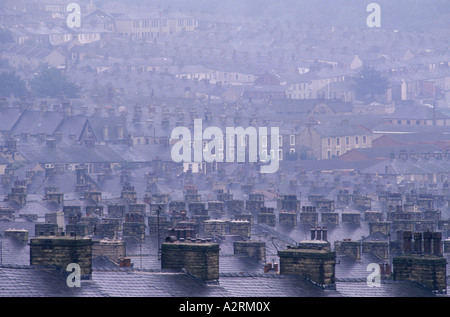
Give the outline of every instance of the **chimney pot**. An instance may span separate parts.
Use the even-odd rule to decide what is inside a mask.
[[[418,232],[414,233],[414,252],[422,253],[422,233]]]
[[[412,233],[410,231],[406,231],[404,232],[403,233],[404,249],[404,253],[410,253],[411,251],[411,247]]]
[[[322,240],[322,230],[319,226],[316,230],[316,240]]]
[[[432,233],[430,232],[425,232],[423,233],[424,247],[424,253],[427,254],[431,254],[432,250],[431,251]]]

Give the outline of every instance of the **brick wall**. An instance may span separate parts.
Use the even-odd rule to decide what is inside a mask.
[[[75,223],[73,224],[67,224],[66,227],[66,233],[69,235],[74,234],[78,236],[87,236],[88,234],[88,225],[85,223]]]
[[[318,223],[318,213],[316,212],[301,212],[300,215],[300,223],[304,223],[312,225],[317,225]]]
[[[384,219],[383,213],[380,211],[366,211],[364,214],[364,219],[366,222],[370,222],[383,221]]]
[[[11,237],[16,239],[20,241],[28,241],[29,234],[28,230],[12,229],[7,229],[4,234],[6,238],[7,237]]]
[[[138,240],[140,241],[144,241],[145,237],[145,223],[131,222],[124,222],[123,225],[123,236],[126,237],[134,237]]]
[[[339,223],[339,214],[335,212],[322,212],[321,216],[322,218],[322,223],[327,224],[338,225]]]
[[[360,213],[356,212],[344,212],[341,214],[342,220],[342,222],[345,222],[358,225],[360,224],[361,217]]]
[[[171,270],[180,270],[184,267],[188,273],[201,280],[207,281],[212,280],[219,280],[219,245],[215,243],[203,242],[178,241],[173,243],[163,243],[161,247],[161,268]]]
[[[445,292],[447,286],[446,283],[446,266],[447,262],[445,258],[432,256],[428,257],[423,257],[403,255],[404,256],[393,258],[393,280],[404,280],[417,282],[430,290],[438,292]]]
[[[102,240],[98,241],[94,241],[92,248],[92,257],[102,256],[106,256],[115,263],[119,263],[126,255],[126,242],[119,240],[112,240],[114,241],[106,240]]]
[[[279,215],[279,223],[294,227],[297,226],[298,220],[298,216],[297,212],[280,212]]]
[[[276,215],[273,213],[260,213],[257,215],[258,223],[261,224],[266,224],[272,227],[275,227],[276,225]]]
[[[336,256],[335,252],[324,250],[290,248],[292,249],[283,250],[278,252],[280,259],[280,274],[291,275],[298,275],[308,279],[320,286],[326,288],[335,288],[335,272]]]
[[[251,235],[251,223],[248,221],[242,220],[244,221],[234,220],[229,222],[229,234],[232,235],[238,235],[242,237],[242,238],[249,239]]]
[[[44,236],[57,235],[60,231],[58,224],[54,223],[36,223],[35,226],[35,235],[38,236]]]
[[[205,237],[221,236],[225,236],[226,234],[227,224],[225,221],[219,220],[208,220],[203,223],[204,233]]]
[[[334,245],[336,254],[345,255],[357,260],[361,259],[361,242],[355,241],[347,241],[343,240],[345,241],[335,241]]]

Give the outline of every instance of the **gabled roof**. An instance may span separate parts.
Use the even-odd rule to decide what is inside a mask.
[[[114,163],[123,162],[124,160],[120,155],[113,151],[110,147],[98,145],[92,148],[84,146],[76,146],[74,145],[70,146],[50,148],[45,146],[40,146],[18,145],[17,150],[28,162],[49,163],[95,163],[106,162]]]
[[[419,106],[417,105],[412,107],[396,107],[395,112],[390,115],[386,116],[387,119],[419,119],[423,120],[437,118],[450,118],[448,116],[437,109],[436,110],[429,106]]]
[[[108,14],[101,10],[97,9],[83,18],[83,23],[84,23],[88,24],[93,22],[98,23],[113,23],[114,21],[112,16]]]
[[[370,135],[370,133],[363,129],[356,126],[352,126],[343,124],[322,124],[313,126],[313,128],[320,136],[325,137],[351,136],[356,135]]]
[[[6,107],[8,108],[0,108],[0,131],[10,131],[21,115],[21,110],[18,108]]]
[[[85,130],[89,127],[91,128],[94,134],[95,140],[98,142],[102,141],[115,140],[121,140],[118,130],[118,126],[123,127],[123,138],[125,138],[127,134],[126,125],[122,117],[98,117],[92,116],[86,120],[85,124],[81,132],[80,137],[81,138]],[[104,129],[107,128],[108,134],[108,138],[105,140]]]
[[[430,144],[423,144],[419,145],[403,145],[383,147],[361,148],[356,148],[349,151],[345,153],[338,158],[345,160],[348,158],[358,156],[363,159],[389,159],[391,154],[397,155],[401,153],[414,153],[418,154],[423,153],[432,153],[441,149],[438,146]]]

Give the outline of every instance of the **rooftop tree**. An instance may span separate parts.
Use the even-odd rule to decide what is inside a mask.
[[[368,67],[364,67],[359,74],[355,80],[355,90],[357,99],[368,102],[375,101],[378,96],[385,94],[388,87],[388,80],[384,77],[382,77],[380,73],[374,69]]]
[[[13,72],[4,72],[0,74],[0,97],[10,97],[11,95],[18,96],[23,96],[27,94],[27,90],[25,82],[17,75]]]

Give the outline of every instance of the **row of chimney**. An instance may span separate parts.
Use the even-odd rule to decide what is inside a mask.
[[[404,249],[404,253],[413,253],[433,254],[438,256],[442,255],[442,232],[418,232],[404,231],[403,234]],[[412,241],[414,237],[414,244]]]
[[[311,229],[311,240],[316,240],[327,241],[327,228],[325,227],[314,227],[312,228]]]

